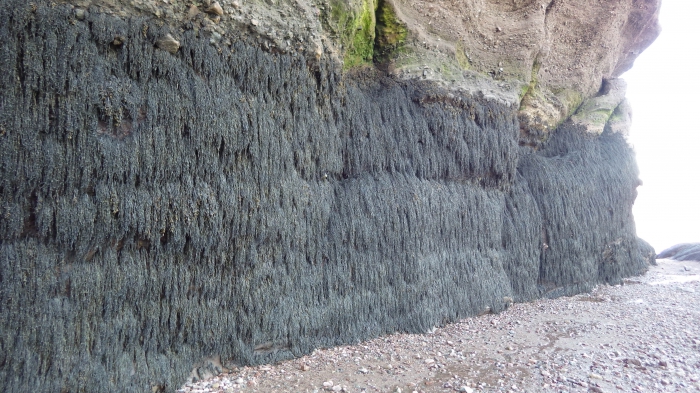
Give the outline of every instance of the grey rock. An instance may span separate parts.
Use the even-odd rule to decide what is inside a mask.
[[[157,45],[159,48],[169,52],[173,54],[177,53],[180,47],[180,42],[174,39],[171,34],[167,34],[161,38],[157,41]]]
[[[212,14],[219,16],[223,16],[224,15],[224,11],[222,7],[219,2],[213,2],[206,10],[206,12]]]
[[[222,36],[221,34],[215,31],[213,32],[212,33],[212,37],[211,35],[210,42],[211,44],[215,44],[219,42],[221,40]]]
[[[670,259],[680,261],[700,261],[700,243],[681,243],[668,248],[660,252],[656,257],[660,259]]]

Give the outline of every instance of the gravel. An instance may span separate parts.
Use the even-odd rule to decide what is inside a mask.
[[[660,260],[645,275],[626,280],[623,285],[597,287],[590,293],[565,298],[540,300],[529,303],[515,304],[503,313],[469,318],[422,335],[396,334],[349,346],[320,349],[307,356],[273,365],[237,368],[208,380],[185,384],[178,392],[451,392],[694,392],[700,390],[700,262]]]

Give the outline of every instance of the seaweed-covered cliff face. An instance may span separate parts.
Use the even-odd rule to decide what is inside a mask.
[[[638,182],[633,154],[610,116],[602,133],[588,132],[584,122],[567,121],[537,144],[523,143],[519,106],[431,81],[389,76],[384,67],[343,66],[344,52],[279,50],[249,31],[220,33],[205,20],[225,19],[211,3],[207,15],[192,11],[187,29],[167,22],[173,18],[135,11],[39,2],[4,1],[0,6],[0,152],[0,386],[5,392],[174,391],[204,358],[219,357],[225,365],[271,362],[307,353],[317,347],[348,343],[396,331],[420,332],[464,316],[503,310],[510,302],[575,293],[645,271],[654,251],[637,239],[631,212]]]

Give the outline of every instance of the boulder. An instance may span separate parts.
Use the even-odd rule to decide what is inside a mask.
[[[656,257],[660,259],[670,259],[680,261],[700,261],[700,243],[681,243],[668,248],[660,252]]]

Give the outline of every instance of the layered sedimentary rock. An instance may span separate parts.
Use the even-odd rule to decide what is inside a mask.
[[[75,2],[71,4],[7,1],[0,4],[0,152],[0,386],[4,392],[174,391],[203,359],[214,357],[226,364],[257,364],[298,356],[319,347],[349,343],[396,331],[421,332],[464,316],[503,310],[510,302],[572,294],[645,271],[655,252],[636,236],[631,209],[639,182],[633,153],[624,138],[626,108],[623,83],[614,79],[657,31],[654,17],[659,4],[620,1],[615,20],[649,21],[609,28],[632,40],[616,42],[616,50],[594,49],[609,56],[602,70],[545,81],[541,70],[561,64],[552,54],[537,67],[512,66],[513,74],[488,69],[509,59],[508,53],[491,58],[480,51],[479,24],[464,29],[460,52],[418,46],[441,31],[413,14],[413,7],[399,2],[280,2],[275,5],[225,3]],[[513,12],[502,2],[484,2],[486,13],[467,17],[466,21],[501,17],[519,29],[518,15],[555,17],[580,2],[523,5]],[[555,104],[557,82],[576,90],[576,104],[552,117],[531,116],[532,109]],[[432,53],[433,59],[452,58],[461,69],[424,65],[411,69]],[[521,44],[544,45],[540,36],[523,35]],[[587,8],[596,16],[610,12],[608,3]],[[567,23],[594,23],[573,13]]]

